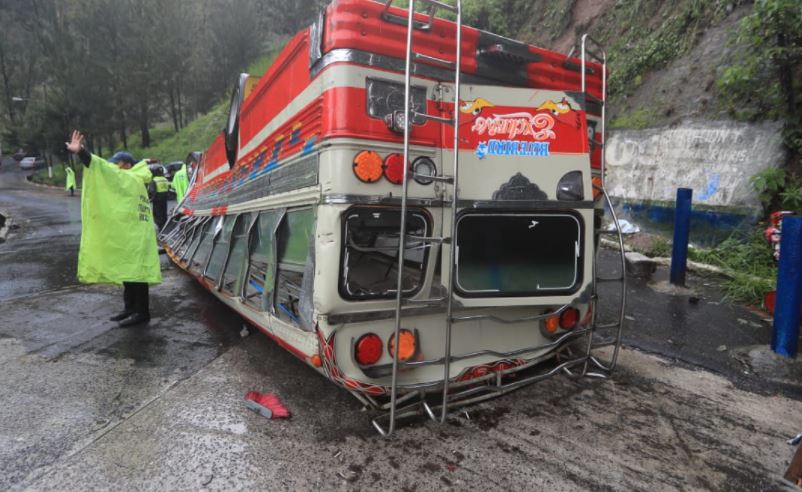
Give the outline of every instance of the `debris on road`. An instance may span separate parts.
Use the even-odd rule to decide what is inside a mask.
[[[790,445],[798,445],[801,441],[802,443],[802,431],[800,431],[796,436],[788,440],[787,443]]]
[[[278,397],[271,393],[261,393],[254,391],[246,393],[245,400],[245,404],[247,408],[269,419],[290,418],[290,412],[278,398]]]
[[[248,325],[244,323],[240,332],[240,337],[243,338],[244,338],[250,335],[250,330]]]
[[[727,346],[725,345],[719,345],[716,350],[719,352],[723,352],[727,350]]]

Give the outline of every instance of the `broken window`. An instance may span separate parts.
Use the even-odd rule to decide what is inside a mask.
[[[395,297],[397,291],[398,273],[398,256],[400,232],[400,210],[376,207],[353,207],[344,213],[343,250],[339,289],[344,298],[357,300]],[[430,244],[414,238],[430,236],[430,220],[425,211],[413,209],[407,212],[405,251],[402,282],[402,289],[405,297],[415,295],[423,285]]]
[[[223,217],[221,216],[210,219],[209,223],[205,226],[199,239],[199,244],[197,249],[192,256],[190,263],[190,268],[199,272],[203,273],[214,242],[214,238],[222,226]]]
[[[582,238],[581,219],[571,214],[538,214],[512,212],[498,214],[466,213],[459,217],[457,222],[455,287],[460,294],[467,297],[496,296],[526,296],[571,293],[581,284],[581,253]]]
[[[256,223],[251,229],[247,269],[246,275],[244,277],[245,283],[243,287],[244,301],[249,305],[261,311],[266,311],[272,298],[272,291],[274,284],[275,265],[276,261],[275,235],[276,229],[284,213],[283,209],[260,212]]]
[[[255,213],[246,213],[239,216],[232,232],[229,257],[225,269],[221,286],[221,290],[225,293],[232,296],[239,296],[241,292],[244,262],[246,256],[248,243],[248,237],[251,226],[256,215]]]
[[[208,265],[204,275],[213,281],[218,280],[224,266],[225,261],[228,255],[230,239],[237,217],[233,215],[224,216],[223,224],[220,233],[216,236],[211,253]]]
[[[180,224],[181,230],[173,236],[170,246],[174,253],[180,258],[185,252],[191,242],[193,232],[200,219],[199,217],[190,217],[188,220]]]
[[[181,261],[190,261],[200,242],[200,240],[206,227],[209,227],[210,217],[202,217],[193,228],[190,238],[186,241],[187,247],[181,254]]]
[[[276,233],[278,258],[276,280],[275,311],[279,318],[299,326],[303,326],[300,304],[304,294],[304,279],[307,261],[310,257],[310,246],[313,241],[315,225],[314,211],[310,208],[287,211]],[[311,295],[311,289],[307,294]]]

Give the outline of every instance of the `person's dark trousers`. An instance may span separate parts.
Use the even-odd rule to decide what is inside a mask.
[[[69,190],[70,192],[70,196],[74,196],[74,187],[70,187]]]
[[[153,215],[154,221],[158,228],[160,232],[165,225],[167,218],[167,193],[157,193],[153,201]]]
[[[124,310],[142,314],[149,317],[149,286],[147,283],[137,282],[124,282]]]

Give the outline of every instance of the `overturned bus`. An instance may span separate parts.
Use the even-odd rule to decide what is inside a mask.
[[[406,8],[365,0],[334,0],[311,27],[295,35],[263,76],[240,75],[232,97],[227,127],[204,154],[192,186],[160,237],[170,258],[208,290],[284,348],[377,411],[373,424],[383,434],[391,434],[399,418],[423,414],[442,421],[453,408],[494,397],[556,373],[605,376],[616,366],[625,298],[623,245],[618,235],[620,267],[614,279],[622,287],[614,300],[616,317],[603,324],[598,318],[597,248],[603,220],[616,222],[604,186],[605,51],[585,36],[576,50],[566,56],[462,25],[459,2],[417,1]]]

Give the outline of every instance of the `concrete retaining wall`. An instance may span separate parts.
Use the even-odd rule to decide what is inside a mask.
[[[725,209],[760,209],[760,202],[749,182],[749,177],[762,170],[780,165],[784,158],[780,123],[766,122],[758,124],[727,121],[689,121],[675,127],[640,130],[618,130],[610,132],[606,152],[608,171],[606,184],[611,196],[630,202],[674,202],[677,188],[684,187],[692,188],[694,205],[702,204]]]

